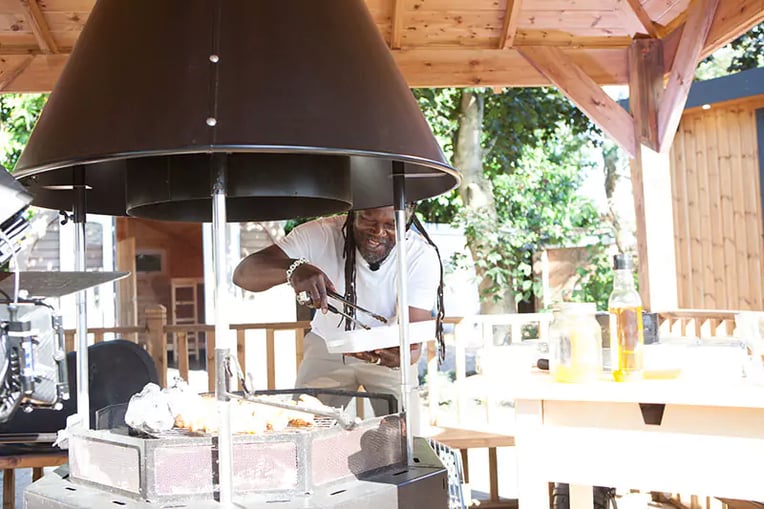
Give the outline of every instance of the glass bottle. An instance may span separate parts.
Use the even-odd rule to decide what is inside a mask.
[[[642,378],[644,366],[643,354],[644,346],[644,336],[641,298],[635,287],[633,271],[634,267],[631,255],[622,253],[614,256],[614,276],[613,289],[608,302],[610,327],[610,347],[613,376],[616,381],[624,381]]]
[[[601,340],[601,329],[595,317],[596,305],[588,303],[564,303],[554,309],[554,317],[549,329],[549,371],[556,381],[575,383],[593,381],[597,379],[601,371],[602,359]]]

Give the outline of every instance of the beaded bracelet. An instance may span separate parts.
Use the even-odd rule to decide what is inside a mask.
[[[302,258],[297,259],[287,268],[286,273],[286,280],[289,285],[292,286],[291,278],[295,270],[301,265],[310,263],[306,258]]]

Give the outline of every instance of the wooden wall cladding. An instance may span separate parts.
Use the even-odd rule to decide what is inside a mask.
[[[672,150],[672,187],[679,300],[679,308],[764,310],[764,246],[761,185],[761,170],[756,117],[756,110],[764,107],[764,96],[748,101],[714,105],[707,109],[696,108],[683,116]]]

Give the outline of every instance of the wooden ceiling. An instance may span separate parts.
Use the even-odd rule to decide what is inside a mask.
[[[534,62],[537,48],[555,48],[555,53],[601,85],[629,83],[628,52],[634,39],[644,37],[663,41],[664,70],[669,71],[691,4],[690,0],[365,0],[371,13],[409,84],[413,87],[472,86],[534,86],[555,84]],[[0,92],[49,91],[54,84],[96,0],[0,0]],[[699,55],[706,55],[764,19],[764,0],[721,0]],[[140,28],[136,27],[135,36],[140,38]]]

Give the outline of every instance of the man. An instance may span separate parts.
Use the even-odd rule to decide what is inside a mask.
[[[307,292],[313,307],[318,310],[311,323],[311,332],[305,336],[303,362],[298,370],[296,387],[326,388],[356,391],[361,384],[369,392],[392,394],[400,401],[400,348],[390,348],[342,355],[329,353],[323,337],[333,329],[342,328],[348,330],[354,328],[353,322],[329,311],[328,291],[336,292],[348,301],[390,319],[396,315],[397,293],[397,254],[395,250],[395,218],[393,207],[349,211],[347,215],[319,219],[299,226],[276,244],[246,257],[236,268],[233,278],[235,284],[247,290],[259,292],[285,282],[291,285],[296,294]],[[411,322],[429,320],[436,297],[438,305],[437,326],[438,339],[442,342],[442,270],[437,250],[427,236],[408,229],[406,236],[409,318]],[[417,372],[415,365],[421,355],[421,345],[412,337],[411,354],[411,381],[416,380]],[[324,397],[324,403],[333,406],[346,406],[349,397]],[[376,416],[388,413],[386,402],[372,400]],[[344,305],[344,313],[355,316],[355,307]],[[363,321],[370,326],[383,325],[363,316]],[[423,232],[411,209],[409,218]],[[336,300],[330,304],[341,306]]]

